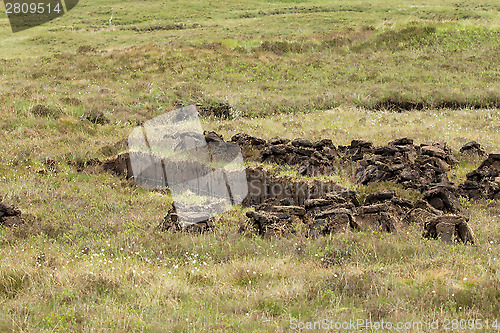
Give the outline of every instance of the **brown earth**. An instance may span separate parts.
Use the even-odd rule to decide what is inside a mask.
[[[23,221],[21,217],[21,211],[15,207],[11,205],[8,205],[2,202],[0,202],[0,226],[11,227],[17,226],[21,226],[23,223]]]

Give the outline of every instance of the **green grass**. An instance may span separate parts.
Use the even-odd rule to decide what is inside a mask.
[[[6,18],[0,26],[0,39],[5,46],[0,52],[0,58],[10,59],[1,70],[5,87],[13,86],[8,95],[1,96],[8,108],[13,103],[28,102],[32,107],[36,102],[60,108],[70,114],[81,114],[83,109],[97,109],[111,114],[111,120],[130,121],[131,113],[140,118],[149,118],[182,103],[228,101],[243,115],[252,116],[261,114],[284,113],[322,110],[341,105],[356,105],[373,109],[472,108],[499,107],[498,67],[500,38],[498,6],[492,1],[479,8],[469,3],[452,5],[444,3],[420,4],[380,3],[373,4],[307,1],[299,2],[250,2],[243,5],[231,2],[214,3],[192,2],[188,5],[176,2],[97,2],[81,4],[65,16],[45,25],[16,34],[11,34]],[[112,28],[108,22],[112,13],[114,19]]]
[[[436,318],[495,318],[498,314],[498,250],[499,235],[495,223],[483,210],[477,209],[472,224],[479,241],[477,246],[449,246],[421,239],[418,230],[395,235],[372,233],[356,233],[334,236],[319,240],[292,238],[267,241],[252,236],[244,237],[222,230],[202,236],[160,234],[152,232],[111,233],[100,237],[47,237],[42,234],[20,239],[15,231],[3,230],[2,243],[14,242],[19,250],[5,248],[0,281],[4,312],[3,329],[74,331],[96,328],[124,331],[155,331],[159,330],[188,331],[217,331],[224,328],[238,331],[287,329],[292,317],[304,322],[324,318],[342,321],[365,318],[399,321],[430,321]],[[133,225],[142,229],[139,220]]]
[[[140,123],[184,104],[199,103],[205,106],[227,103],[234,107],[234,120],[203,118],[203,128],[223,134],[226,139],[241,131],[266,139],[276,136],[289,138],[332,139],[335,145],[348,145],[352,139],[365,139],[381,145],[404,135],[421,142],[441,139],[457,150],[468,141],[477,140],[488,152],[500,150],[499,74],[500,8],[496,1],[451,3],[446,1],[275,1],[217,2],[195,1],[95,1],[80,2],[70,13],[45,25],[12,35],[5,14],[0,15],[0,200],[15,204],[24,212],[27,226],[17,229],[0,228],[0,331],[46,332],[113,331],[120,332],[289,331],[291,320],[305,321],[365,319],[392,321],[417,321],[428,323],[437,319],[499,319],[499,277],[500,209],[498,202],[461,202],[472,211],[470,223],[477,240],[475,246],[449,245],[423,239],[417,225],[396,235],[356,232],[312,240],[297,236],[265,240],[253,234],[246,225],[245,209],[236,208],[215,219],[215,231],[201,235],[159,233],[156,228],[171,206],[171,197],[163,192],[140,189],[114,175],[92,171],[77,172],[75,168],[92,158],[104,159],[126,149],[120,142]],[[362,195],[389,187],[405,198],[418,199],[418,193],[387,184],[358,187],[345,171],[331,177],[344,186],[356,188]],[[451,179],[459,184],[482,160],[464,158],[448,173]],[[293,172],[285,169],[284,175],[299,177]]]

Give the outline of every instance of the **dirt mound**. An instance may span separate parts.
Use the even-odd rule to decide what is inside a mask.
[[[130,160],[130,156],[128,152],[119,154],[115,157],[108,159],[103,162],[95,161],[94,165],[99,163],[105,171],[109,171],[117,174],[127,179],[133,178],[133,172]]]
[[[110,121],[104,112],[100,110],[90,110],[92,111],[87,111],[83,114],[80,116],[80,120],[87,120],[94,124],[103,125],[108,124]]]
[[[3,226],[8,227],[19,226],[23,224],[23,221],[21,217],[21,211],[13,206],[0,202],[0,225]]]
[[[482,199],[493,199],[500,200],[500,153],[492,153],[482,163],[477,169],[471,172],[466,175],[467,179],[464,183],[459,186],[459,191],[462,196],[477,200]]]

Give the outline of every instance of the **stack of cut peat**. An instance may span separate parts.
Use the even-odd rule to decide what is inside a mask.
[[[461,195],[475,200],[482,199],[487,199],[500,200],[500,153],[491,153],[488,157],[477,169],[471,172],[466,175],[467,179],[464,183],[459,186]]]
[[[327,175],[341,162],[355,168],[354,176],[358,184],[365,185],[378,182],[392,182],[408,189],[415,189],[422,193],[423,199],[414,202],[397,197],[393,191],[384,191],[368,195],[361,205],[358,200],[358,194],[351,190],[328,187],[332,191],[308,191],[316,194],[311,196],[307,195],[297,200],[297,196],[281,197],[272,195],[272,189],[276,182],[275,178],[260,187],[259,193],[266,193],[265,200],[248,200],[256,209],[246,213],[255,228],[261,235],[277,235],[295,232],[298,221],[306,225],[307,235],[314,236],[325,234],[368,229],[390,232],[397,232],[410,223],[419,223],[422,227],[424,236],[438,238],[443,240],[470,243],[474,242],[473,234],[468,225],[468,213],[459,202],[460,189],[448,180],[447,173],[457,162],[454,152],[443,142],[423,143],[415,146],[412,139],[404,138],[392,141],[386,146],[376,147],[369,141],[353,140],[349,146],[336,147],[328,140],[313,142],[302,139],[289,140],[276,138],[267,141],[241,133],[231,139],[240,145],[249,157],[260,162],[294,166],[299,174],[312,176],[320,174]],[[497,173],[491,171],[491,166],[496,155],[492,154],[482,165],[481,186],[486,187],[490,192],[495,191],[498,184]],[[484,152],[477,143],[469,143],[462,148],[461,154],[481,156]],[[253,180],[254,169],[248,170],[249,185]],[[288,178],[281,187],[292,187]],[[325,185],[317,187],[324,189]]]
[[[396,232],[410,223],[419,223],[422,227],[424,236],[439,238],[445,241],[474,242],[472,232],[467,224],[469,214],[460,203],[460,196],[476,199],[500,199],[500,154],[490,154],[480,167],[467,175],[467,182],[457,186],[448,179],[447,172],[455,165],[459,156],[480,158],[486,154],[477,142],[469,142],[457,154],[444,142],[423,143],[416,146],[411,138],[401,138],[379,147],[368,141],[354,140],[347,146],[334,146],[331,140],[326,139],[313,142],[299,138],[292,140],[277,137],[266,140],[243,133],[238,133],[230,141],[239,145],[247,162],[260,162],[260,166],[247,166],[247,179],[250,191],[243,204],[255,208],[247,213],[250,222],[261,235],[282,235],[298,230],[296,226],[302,224],[309,236],[368,229],[390,232]],[[394,183],[405,189],[412,189],[421,193],[421,199],[410,201],[397,196],[391,191],[382,191],[369,195],[360,203],[360,194],[337,185],[332,176],[351,174],[355,182],[361,186],[377,183]],[[175,223],[175,211],[170,211],[161,225],[163,230],[182,230]],[[206,142],[224,141],[221,135],[211,132],[205,134]],[[198,229],[190,226],[189,230],[206,230],[211,224],[205,220]],[[278,171],[285,170],[294,170],[299,177]]]

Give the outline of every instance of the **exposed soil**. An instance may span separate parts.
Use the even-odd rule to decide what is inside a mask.
[[[21,211],[15,207],[10,205],[8,205],[2,202],[0,202],[0,225],[3,226],[9,227],[20,226],[24,223],[21,217]]]

